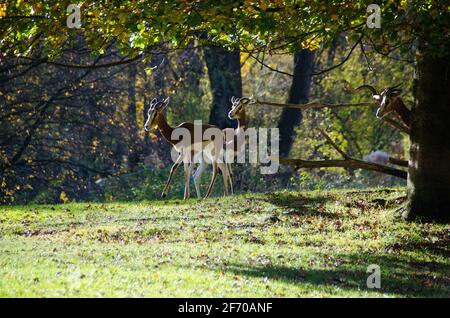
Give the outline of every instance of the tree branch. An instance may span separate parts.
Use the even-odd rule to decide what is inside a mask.
[[[314,161],[298,159],[292,159],[275,157],[271,157],[271,160],[276,160],[283,164],[292,166],[296,169],[303,168],[326,168],[335,167],[357,169],[369,170],[391,175],[403,179],[407,179],[407,173],[406,171],[375,163],[352,158],[339,147],[326,132],[318,128],[321,133],[333,147],[337,151],[345,158],[342,160],[316,160]],[[403,160],[393,158],[389,158],[389,162],[403,166],[408,163]]]
[[[403,159],[393,158],[395,157],[389,157],[389,163],[400,166],[404,167],[408,167],[408,161]]]
[[[331,104],[327,103],[313,102],[305,104],[295,104],[287,103],[283,104],[256,100],[257,101],[251,105],[264,105],[278,107],[282,107],[293,108],[303,110],[315,108],[330,108],[332,109],[344,107],[369,107],[378,106],[377,102],[371,102],[349,103],[343,103]],[[387,123],[395,128],[396,128],[407,134],[410,134],[410,130],[407,126],[392,119],[388,117],[381,118]]]
[[[328,108],[351,107],[368,107],[373,106],[378,104],[374,102],[347,103],[345,103],[331,104],[327,103],[313,102],[305,104],[296,104],[288,103],[284,104],[262,101],[256,100],[256,102],[252,104],[254,105],[255,104],[272,106],[277,107],[282,107],[293,108],[302,110],[316,108]]]
[[[136,57],[126,59],[125,57],[120,59],[120,60],[108,63],[100,64],[92,63],[94,64],[86,65],[66,64],[48,60],[47,58],[42,59],[38,60],[28,57],[23,56],[19,58],[29,60],[35,62],[45,63],[51,65],[68,68],[77,69],[93,69],[106,68],[130,63],[138,60],[142,58],[145,54],[141,53],[135,56]]]
[[[331,138],[326,132],[319,128],[318,129],[322,135],[323,135],[336,151],[340,153],[343,157],[345,159],[350,159],[350,156],[339,147]]]
[[[361,43],[364,36],[364,32],[363,34],[362,32],[359,38],[354,44],[351,48],[349,52],[344,59],[337,64],[325,69],[307,74],[295,75],[291,73],[279,70],[279,69],[274,68],[269,65],[265,63],[256,56],[252,54],[250,50],[241,45],[244,51],[249,54],[252,58],[260,64],[269,69],[272,71],[285,75],[292,77],[307,77],[320,75],[326,73],[335,69],[341,66],[348,61],[356,47]]]
[[[312,161],[297,159],[279,158],[279,163],[292,166],[296,169],[305,168],[325,168],[336,167],[345,168],[360,169],[379,172],[397,177],[403,179],[407,179],[407,172],[402,170],[374,163],[350,158],[351,159],[335,160],[320,160]]]

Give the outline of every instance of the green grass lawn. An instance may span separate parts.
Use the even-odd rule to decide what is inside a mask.
[[[408,223],[397,218],[395,210],[404,200],[404,189],[383,189],[371,191],[283,192],[272,194],[252,194],[206,200],[135,202],[94,203],[0,207],[0,296],[41,297],[73,296],[78,297],[163,297],[167,296],[192,297],[379,297],[450,296],[449,226],[441,224]],[[367,289],[367,268],[372,263],[381,267],[381,289]]]

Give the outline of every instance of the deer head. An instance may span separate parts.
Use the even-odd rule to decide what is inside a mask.
[[[231,99],[232,105],[232,107],[228,115],[230,119],[238,119],[244,110],[245,105],[256,103],[253,99],[253,94],[251,97],[247,98],[248,97],[237,98],[233,96]]]
[[[162,112],[168,105],[170,100],[168,96],[165,100],[158,100],[158,98],[155,98],[151,101],[149,109],[147,115],[147,119],[144,125],[144,129],[148,132],[158,128],[158,125],[161,119],[161,116],[164,116]]]
[[[393,105],[392,101],[401,94],[402,90],[398,88],[399,84],[393,87],[388,87],[384,89],[381,93],[378,93],[376,89],[372,86],[368,85],[362,85],[357,88],[357,90],[362,89],[367,89],[371,91],[373,97],[380,106],[377,110],[376,115],[378,118],[382,118],[393,111],[394,111]]]

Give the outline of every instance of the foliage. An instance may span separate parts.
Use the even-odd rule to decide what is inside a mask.
[[[366,10],[371,1],[331,1],[325,2],[315,0],[299,2],[292,0],[269,1],[267,0],[238,2],[229,0],[218,3],[212,0],[204,1],[188,1],[184,0],[168,1],[121,1],[119,6],[113,1],[103,1],[87,0],[82,3],[83,20],[81,30],[66,28],[68,1],[25,1],[18,0],[6,4],[6,10],[2,9],[3,14],[0,34],[4,39],[2,52],[8,54],[29,54],[30,48],[41,44],[36,43],[36,37],[42,37],[46,55],[52,57],[62,50],[62,44],[76,34],[83,33],[89,46],[93,48],[95,53],[103,53],[107,44],[113,39],[124,54],[134,55],[162,42],[178,47],[184,47],[207,30],[208,36],[202,38],[202,42],[222,45],[236,48],[242,45],[249,50],[296,51],[303,47],[317,48],[323,44],[328,45],[342,32],[348,31],[351,39],[358,39],[365,25],[367,15]],[[373,49],[382,54],[388,54],[392,48],[399,47],[406,52],[416,37],[422,37],[428,47],[438,55],[438,49],[448,37],[448,5],[446,1],[424,0],[396,0],[382,2],[383,28],[365,29],[368,42],[373,44]]]
[[[448,253],[449,227],[444,225],[401,221],[396,219],[392,208],[404,200],[404,191],[400,189],[382,189],[377,191],[281,192],[270,194],[254,194],[222,199],[214,198],[202,201],[192,200],[185,202],[173,200],[132,203],[119,202],[100,204],[88,203],[76,204],[15,206],[2,208],[0,216],[0,297],[34,297],[142,297],[146,296],[219,297],[335,297],[339,296],[352,297],[448,297],[450,268]],[[381,269],[381,289],[366,289],[367,267],[371,264],[378,264]]]

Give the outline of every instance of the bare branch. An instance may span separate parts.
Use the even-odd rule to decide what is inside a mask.
[[[389,157],[389,163],[400,166],[404,167],[408,167],[408,161],[406,160],[397,158]]]
[[[47,64],[56,66],[61,67],[77,69],[93,69],[106,68],[119,65],[127,64],[138,60],[142,58],[145,54],[141,53],[132,58],[128,58],[128,59],[125,57],[113,62],[101,64],[98,64],[94,63],[90,65],[85,65],[67,64],[51,61],[50,60],[46,58],[38,60],[28,57],[23,56],[19,58],[30,60],[34,62],[46,63]]]
[[[293,108],[302,110],[316,108],[328,108],[351,107],[370,107],[378,105],[377,103],[373,102],[348,103],[344,103],[332,104],[327,103],[313,102],[305,104],[293,104],[289,103],[283,104],[263,101],[255,100],[257,101],[251,105],[253,105],[257,104],[261,105],[265,105],[277,107],[282,107]]]
[[[407,172],[402,170],[374,163],[350,158],[351,159],[337,160],[321,160],[311,161],[299,159],[278,158],[280,163],[292,166],[296,169],[303,168],[325,168],[336,167],[345,168],[360,169],[379,172],[397,177],[403,179],[407,179]]]
[[[349,52],[344,59],[337,64],[325,69],[307,74],[294,75],[294,74],[287,72],[274,68],[267,64],[256,56],[252,54],[252,52],[246,48],[242,45],[241,45],[244,51],[250,55],[253,59],[263,66],[275,72],[292,77],[307,77],[320,75],[331,71],[341,66],[348,61],[355,49],[362,40],[364,36],[364,32],[363,34],[362,32],[359,38],[354,44],[351,48]]]
[[[350,159],[350,156],[337,145],[326,132],[319,128],[318,129],[322,135],[323,135],[336,151],[340,153],[345,159]]]
[[[288,103],[284,104],[255,100],[257,101],[251,105],[264,105],[278,107],[282,107],[293,108],[303,110],[317,108],[330,108],[332,109],[344,107],[369,107],[378,106],[377,102],[371,102],[349,103],[343,103],[331,104],[327,103],[313,102],[305,104],[294,104]],[[388,117],[381,118],[387,123],[396,128],[407,134],[410,134],[410,129],[404,125]]]

